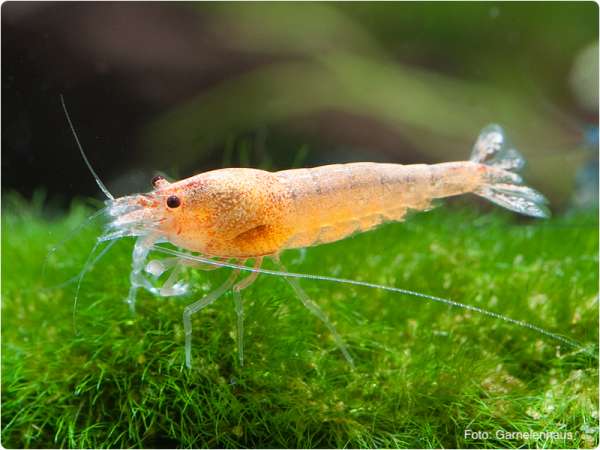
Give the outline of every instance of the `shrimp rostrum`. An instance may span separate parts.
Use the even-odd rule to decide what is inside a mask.
[[[229,277],[221,286],[184,309],[185,363],[191,368],[192,316],[215,301],[228,290],[233,290],[237,320],[239,361],[243,364],[243,329],[244,311],[241,291],[253,283],[260,273],[282,274],[307,309],[325,323],[347,361],[352,365],[352,356],[326,314],[303,290],[298,282],[298,274],[287,273],[278,257],[286,249],[302,248],[340,240],[352,234],[371,230],[384,223],[403,220],[409,211],[427,211],[433,200],[463,194],[474,193],[513,211],[535,217],[547,217],[546,199],[539,193],[523,185],[517,172],[525,163],[520,154],[507,143],[503,130],[498,125],[490,125],[483,130],[476,141],[470,160],[429,165],[407,165],[364,162],[271,172],[246,168],[229,168],[211,171],[172,183],[161,177],[153,178],[153,191],[114,199],[96,175],[96,181],[110,198],[106,209],[110,221],[99,243],[133,235],[137,238],[133,251],[128,304],[134,311],[137,289],[144,288],[156,295],[169,296],[186,293],[188,287],[179,279],[184,266],[195,266],[201,269],[215,268],[212,263],[233,268]],[[568,340],[526,323],[453,301],[388,287],[388,290],[412,294],[477,311],[521,325],[567,342]],[[161,247],[154,244],[166,241],[185,251],[198,253],[200,257],[179,251],[171,251],[170,257],[148,261],[150,252]],[[265,257],[270,257],[279,268],[279,272],[260,269]],[[153,279],[171,270],[170,274],[162,286],[156,287]],[[240,279],[240,274],[249,260],[254,260],[247,278]]]

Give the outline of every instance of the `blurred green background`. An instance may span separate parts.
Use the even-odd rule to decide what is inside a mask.
[[[17,190],[28,196],[41,186],[64,204],[73,196],[99,194],[81,161],[59,105],[58,94],[63,93],[91,160],[110,189],[118,195],[148,189],[151,176],[159,171],[177,179],[224,166],[247,166],[277,169],[361,160],[429,163],[465,159],[480,128],[491,121],[501,123],[530,163],[526,179],[550,198],[555,211],[565,208],[579,194],[581,205],[597,205],[598,35],[598,5],[593,2],[306,3],[37,3],[13,2],[2,5],[2,107],[11,114],[3,114],[3,187]]]

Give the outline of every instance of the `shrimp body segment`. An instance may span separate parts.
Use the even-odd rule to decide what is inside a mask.
[[[432,199],[471,192],[479,186],[486,168],[480,165],[469,162],[449,163],[433,165],[413,165],[385,164],[366,162],[324,166],[311,169],[296,169],[276,173],[277,178],[284,183],[292,200],[290,210],[286,216],[293,229],[293,233],[283,248],[299,248],[337,241],[354,233],[368,231],[385,222],[402,220],[408,210],[420,211],[430,209]]]

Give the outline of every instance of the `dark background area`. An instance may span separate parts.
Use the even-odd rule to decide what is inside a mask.
[[[150,179],[156,172],[179,178],[226,166],[248,166],[275,169],[360,160],[433,163],[467,158],[478,130],[491,121],[501,123],[530,163],[526,180],[549,196],[555,209],[565,209],[570,204],[597,205],[598,7],[594,2],[520,3],[154,3],[6,2],[2,7],[2,193],[17,191],[28,198],[41,188],[58,204],[66,206],[72,197],[101,195],[83,163],[60,106],[59,95],[63,94],[83,145],[98,174],[116,195],[150,189]]]

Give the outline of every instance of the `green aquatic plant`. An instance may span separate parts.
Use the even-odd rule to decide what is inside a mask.
[[[75,276],[79,273],[101,228],[90,224],[54,252],[49,248],[67,238],[91,211],[77,202],[66,217],[50,219],[37,206],[9,197],[3,200],[2,226],[2,444],[6,447],[514,447],[593,447],[598,445],[598,359],[593,356],[598,338],[598,213],[581,213],[540,222],[520,220],[505,212],[477,213],[474,207],[438,209],[331,245],[283,253],[283,260],[290,271],[334,276],[394,286],[457,300],[531,323],[581,343],[591,354],[519,327],[481,315],[385,291],[301,279],[305,291],[326,310],[347,343],[357,366],[351,371],[325,326],[301,306],[283,279],[263,276],[247,291],[245,365],[240,369],[236,355],[234,304],[230,293],[194,317],[194,369],[184,369],[182,308],[227,278],[229,269],[186,273],[193,288],[189,296],[164,299],[140,292],[137,315],[131,315],[126,303],[132,241],[118,242],[83,279],[74,332],[72,322]],[[526,440],[516,432],[562,432]]]

